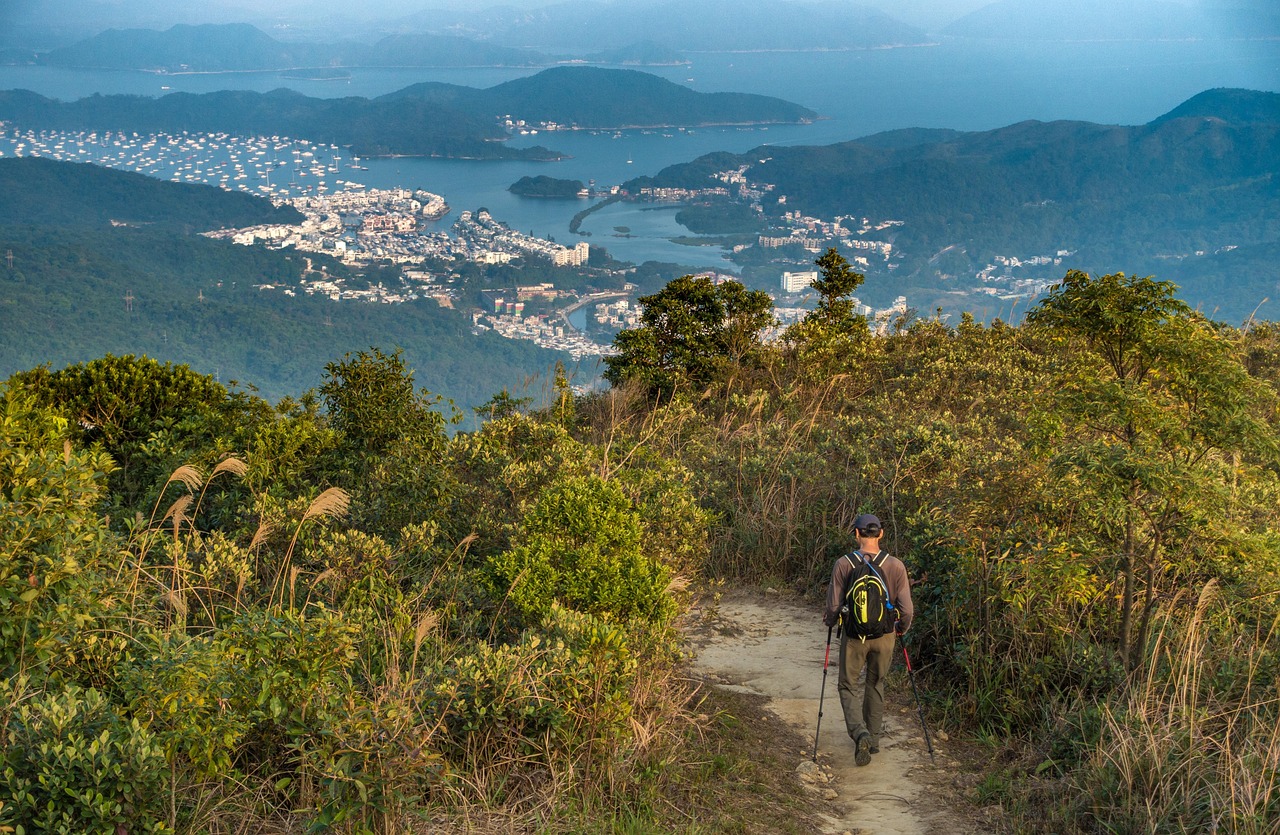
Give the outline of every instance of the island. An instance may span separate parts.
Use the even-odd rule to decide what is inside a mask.
[[[532,177],[526,176],[509,186],[508,191],[522,197],[572,199],[588,196],[588,192],[584,183],[580,180],[560,179],[540,175]]]
[[[539,145],[517,148],[505,143],[511,137],[566,130],[646,127],[809,123],[818,115],[799,105],[769,96],[733,93],[699,93],[656,76],[638,71],[589,67],[558,67],[483,89],[433,82],[417,84],[380,97],[315,98],[284,88],[264,93],[239,90],[200,94],[172,93],[156,98],[134,95],[97,95],[66,103],[25,90],[0,91],[0,121],[25,130],[81,130],[161,133],[203,132],[250,136],[286,136],[346,147],[359,156],[425,156],[457,159],[551,161],[565,158],[562,153]]]

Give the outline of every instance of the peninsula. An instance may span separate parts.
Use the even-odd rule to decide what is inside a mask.
[[[519,148],[504,144],[511,136],[576,129],[618,129],[634,127],[807,123],[818,115],[799,105],[768,96],[731,93],[699,93],[645,72],[587,67],[559,67],[484,89],[437,83],[417,84],[378,98],[315,98],[284,88],[269,92],[229,91],[201,94],[173,93],[157,98],[127,95],[97,95],[66,103],[24,90],[0,91],[0,120],[15,127],[34,130],[105,130],[139,132],[222,132],[240,135],[289,136],[346,147],[361,156],[428,156],[460,159],[552,161],[565,155],[540,145]]]

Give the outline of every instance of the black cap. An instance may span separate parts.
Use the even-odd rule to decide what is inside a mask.
[[[880,520],[874,514],[861,514],[854,520],[854,528],[860,532],[877,531],[882,530],[882,525]]]

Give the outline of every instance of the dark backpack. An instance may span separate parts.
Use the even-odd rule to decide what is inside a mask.
[[[892,631],[899,615],[893,605],[881,569],[887,556],[883,550],[869,559],[864,554],[855,551],[853,555],[846,555],[853,568],[845,586],[844,603],[841,612],[841,622],[845,634],[861,638],[878,638]]]

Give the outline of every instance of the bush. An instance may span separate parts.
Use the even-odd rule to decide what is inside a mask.
[[[120,831],[158,833],[170,832],[163,811],[168,765],[157,740],[135,719],[125,720],[99,691],[70,686],[60,693],[42,693],[23,699],[26,679],[0,684],[0,704],[13,705],[21,700],[1,732],[5,749],[3,773],[0,777],[0,807],[19,832],[114,835]]]
[[[445,669],[435,693],[455,755],[473,760],[473,767],[509,764],[531,756],[542,765],[567,755],[574,756],[581,749],[602,756],[614,750],[628,731],[632,705],[630,691],[637,665],[621,629],[602,620],[552,604],[543,629],[526,632],[519,643],[495,648],[483,644],[472,654],[463,656]]]
[[[675,609],[667,590],[670,579],[668,568],[641,552],[641,520],[618,485],[590,476],[566,479],[548,486],[525,516],[513,538],[514,547],[490,560],[496,579],[509,589],[509,602],[528,623],[550,612],[553,600],[581,612],[624,624],[636,620],[649,624],[665,623]]]

